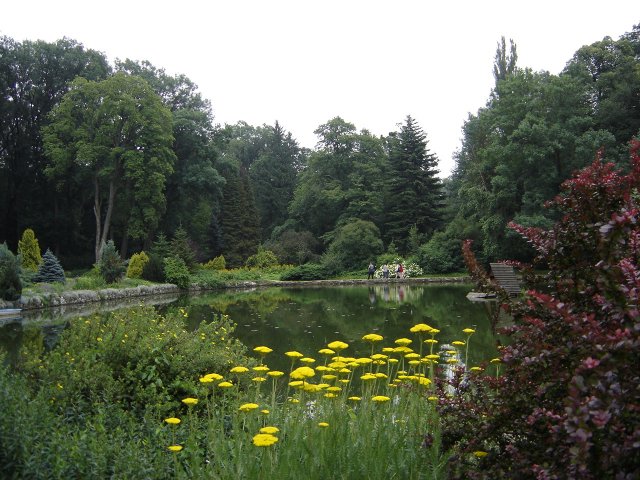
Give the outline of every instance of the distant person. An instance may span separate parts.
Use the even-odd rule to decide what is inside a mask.
[[[387,265],[385,263],[382,267],[382,272],[384,280],[389,278],[389,269]]]
[[[404,278],[404,269],[402,264],[400,263],[397,268],[397,278],[401,279]]]
[[[373,262],[371,262],[368,267],[368,275],[367,279],[373,279],[374,277],[375,270],[375,266]]]

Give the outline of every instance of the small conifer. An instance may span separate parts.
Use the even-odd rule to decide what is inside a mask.
[[[109,240],[102,250],[101,258],[98,266],[101,275],[107,284],[111,284],[116,282],[124,276],[126,268],[125,263],[121,258],[112,240]]]
[[[35,272],[42,261],[41,252],[38,241],[33,230],[29,228],[23,232],[22,238],[18,243],[18,252],[21,258],[22,267]]]
[[[43,256],[37,272],[33,279],[34,283],[49,283],[60,282],[64,283],[66,282],[64,271],[59,261],[50,249],[48,249]]]
[[[0,298],[9,301],[14,301],[20,298],[22,290],[22,284],[20,278],[20,263],[17,257],[10,251],[6,243],[0,244]]]

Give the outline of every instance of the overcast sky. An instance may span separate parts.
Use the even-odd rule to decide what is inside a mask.
[[[322,0],[184,0],[180,1],[114,0],[100,2],[88,0],[23,0],[2,3],[0,22],[0,33],[18,41],[37,40],[54,41],[66,36],[105,54],[111,63],[118,59],[148,60],[171,75],[184,74],[197,84],[202,95],[211,101],[217,123],[234,123],[242,119],[252,125],[273,124],[277,120],[304,146],[313,148],[318,140],[312,131],[336,115],[379,136],[395,130],[408,114],[414,117],[427,134],[430,149],[439,157],[441,174],[447,177],[454,165],[452,155],[460,146],[461,128],[467,116],[485,105],[493,84],[492,68],[496,45],[502,35],[517,42],[518,66],[558,73],[579,47],[609,36],[616,39],[639,22],[637,0],[580,1],[540,0],[534,2],[486,0],[465,1],[395,0]]]

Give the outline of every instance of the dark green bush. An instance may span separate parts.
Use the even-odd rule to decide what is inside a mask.
[[[428,242],[420,247],[416,256],[416,262],[424,269],[425,273],[449,273],[462,271],[464,267],[460,253],[461,243],[459,239],[446,237],[448,236],[442,232],[436,232]]]
[[[190,284],[190,274],[187,266],[182,258],[175,256],[165,258],[164,263],[164,276],[166,281],[174,284],[183,289],[187,289]]]
[[[0,245],[0,298],[9,301],[14,301],[20,298],[22,290],[22,282],[20,276],[21,272],[20,261],[9,249],[5,242]]]
[[[33,283],[51,283],[58,282],[65,283],[66,281],[64,271],[57,257],[48,248],[42,258],[42,262],[38,268],[38,271],[33,278]]]
[[[100,261],[98,265],[99,271],[101,275],[107,284],[115,283],[124,276],[126,269],[126,263],[121,258],[112,240],[109,240],[103,247]]]
[[[319,264],[305,264],[294,268],[281,276],[281,280],[286,281],[294,281],[319,280],[328,278],[332,275],[326,266]]]

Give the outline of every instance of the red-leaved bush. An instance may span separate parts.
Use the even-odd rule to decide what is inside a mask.
[[[451,478],[640,479],[640,272],[638,265],[640,246],[640,141],[631,144],[631,168],[625,175],[597,157],[594,163],[563,184],[563,192],[549,204],[564,215],[550,231],[510,225],[536,247],[538,254],[535,263],[546,266],[545,293],[529,290],[524,300],[509,305],[515,324],[505,330],[512,340],[501,351],[501,376],[497,379],[494,365],[488,365],[484,373],[467,378],[461,374],[453,379],[457,394],[440,405],[443,422],[443,446],[456,446],[450,474]]]

